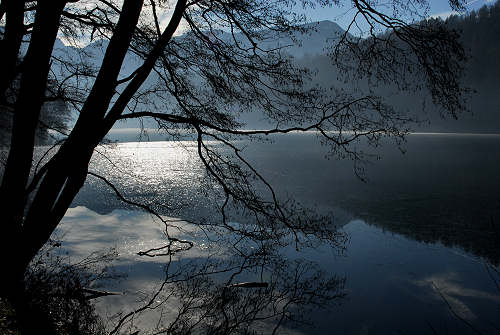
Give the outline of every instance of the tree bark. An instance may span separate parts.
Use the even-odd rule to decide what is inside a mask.
[[[37,15],[22,77],[21,86],[15,110],[15,120],[12,143],[0,193],[2,203],[9,207],[2,229],[2,238],[5,243],[1,253],[7,259],[15,252],[10,265],[15,269],[17,282],[22,277],[30,262],[48,240],[83,185],[87,175],[89,163],[95,148],[102,140],[135,93],[150,73],[156,61],[177,28],[186,4],[186,0],[179,0],[173,14],[172,19],[156,45],[136,76],[108,112],[115,90],[121,66],[127,52],[137,24],[143,4],[143,0],[124,0],[120,17],[107,49],[98,75],[82,109],[79,117],[71,133],[54,157],[50,160],[30,203],[26,206],[26,189],[33,157],[34,135],[50,65],[50,56],[56,35],[60,16],[64,7],[63,3],[56,8],[52,2],[38,1]]]
[[[7,266],[13,274],[12,278],[1,278],[4,280],[17,282],[23,278],[25,268],[16,256],[22,254],[22,250],[25,245],[21,231],[26,200],[25,189],[28,182],[33,156],[35,135],[47,82],[50,65],[50,59],[59,26],[59,21],[65,2],[61,0],[57,1],[38,1],[34,26],[30,44],[25,59],[25,68],[22,75],[17,98],[14,108],[14,116],[10,148],[0,190],[0,199],[3,206],[3,218],[1,238],[2,245],[0,247]]]
[[[126,0],[123,5],[121,14],[114,33],[106,51],[105,56],[98,75],[91,91],[83,107],[78,120],[68,138],[51,161],[46,173],[27,212],[22,231],[22,235],[26,245],[23,250],[22,263],[26,268],[30,261],[47,241],[63,217],[77,193],[83,185],[87,175],[88,166],[94,150],[105,136],[96,130],[100,125],[112,99],[121,66],[129,46],[142,9],[143,0]]]
[[[16,70],[21,43],[24,33],[24,1],[14,0],[3,0],[0,7],[2,17],[5,11],[6,21],[4,38],[1,42],[0,65],[2,69],[2,73],[0,76],[0,103],[4,101],[6,92],[16,75],[17,70]]]

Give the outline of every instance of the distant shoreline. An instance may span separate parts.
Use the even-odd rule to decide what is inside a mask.
[[[116,129],[111,129],[106,138],[112,143],[144,142],[152,142],[169,141],[171,140],[171,136],[155,128],[114,128]],[[452,131],[419,131],[409,132],[407,136],[470,136],[493,137],[500,137],[500,130],[497,132],[482,132],[466,131],[462,132]],[[299,134],[311,135],[317,133],[317,131],[311,130],[302,132],[298,131],[293,131],[289,133],[294,135]],[[192,133],[185,132],[186,140],[195,140]],[[248,131],[262,130],[264,129],[240,129]],[[285,134],[273,134],[276,135],[287,135]],[[345,131],[346,135],[350,131]]]

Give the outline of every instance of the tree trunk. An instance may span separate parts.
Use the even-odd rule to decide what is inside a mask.
[[[26,190],[33,158],[34,136],[47,80],[52,48],[56,37],[59,20],[64,4],[42,1],[37,2],[37,14],[32,38],[25,61],[18,100],[16,106],[12,141],[7,164],[0,190],[1,203],[5,206],[4,220],[1,229],[2,255],[14,275],[2,277],[9,283],[1,286],[8,290],[21,282],[25,271],[32,259],[48,240],[83,185],[87,176],[88,166],[94,150],[121,113],[134,94],[147,77],[166,44],[172,36],[179,23],[187,0],[182,0],[178,2],[171,21],[153,52],[145,63],[140,74],[136,77],[108,113],[108,109],[115,91],[118,75],[136,27],[143,4],[143,0],[124,0],[122,12],[111,39],[98,75],[70,135],[48,164],[30,203],[26,206]]]
[[[2,68],[2,73],[0,76],[0,103],[4,101],[6,92],[16,75],[17,69],[16,70],[22,38],[24,34],[24,26],[23,22],[24,18],[24,1],[14,0],[8,1],[4,0],[1,4],[2,17],[5,10],[6,16],[6,21],[4,38],[1,42],[0,64]]]
[[[46,242],[59,223],[86,179],[88,166],[94,150],[106,134],[95,130],[102,128],[103,119],[113,95],[119,72],[132,38],[143,4],[143,0],[126,0],[123,5],[121,14],[114,33],[106,52],[101,68],[91,91],[83,107],[78,120],[68,138],[50,162],[47,170],[28,209],[21,233],[25,245],[20,258],[22,267],[27,267],[32,259]]]
[[[25,190],[29,177],[32,164],[35,136],[49,71],[51,54],[59,26],[59,19],[66,2],[60,1],[38,1],[37,6],[36,17],[30,44],[25,59],[25,69],[22,75],[18,94],[14,109],[14,117],[10,148],[0,190],[0,198],[3,208],[1,243],[0,249],[5,260],[5,264],[13,276],[3,276],[1,280],[9,282],[18,282],[23,276],[25,268],[17,257],[25,246],[21,233],[26,197]],[[14,294],[8,287],[12,285],[2,285],[2,290],[7,289],[7,294]]]

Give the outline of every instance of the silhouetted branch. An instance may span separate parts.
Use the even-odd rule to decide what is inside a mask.
[[[120,200],[126,203],[140,208],[151,214],[158,219],[163,223],[165,227],[164,231],[169,241],[168,245],[158,248],[153,248],[146,251],[142,251],[137,254],[140,255],[145,255],[150,257],[170,255],[180,251],[185,251],[191,249],[194,245],[192,241],[183,240],[170,236],[168,229],[173,221],[166,220],[162,216],[149,206],[147,205],[132,201],[124,197],[112,183],[106,178],[95,173],[89,171],[88,174],[97,178],[105,182],[115,193]],[[156,251],[163,250],[167,248],[167,253],[156,254],[152,255],[151,252]],[[182,246],[176,246],[176,243],[180,244]]]
[[[82,291],[88,296],[86,296],[88,300],[95,299],[100,297],[109,296],[113,296],[120,295],[123,293],[117,292],[110,292],[106,291],[98,290],[87,288],[82,288]]]
[[[473,326],[470,322],[466,320],[456,313],[454,309],[452,307],[439,288],[432,281],[432,285],[438,293],[447,306],[451,313],[459,320],[466,325],[477,334],[482,335],[483,333],[481,332]]]

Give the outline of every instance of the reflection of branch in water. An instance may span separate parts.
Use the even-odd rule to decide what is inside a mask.
[[[326,307],[343,296],[344,279],[326,276],[313,265],[304,261],[288,261],[278,254],[278,249],[294,243],[296,248],[311,247],[315,241],[324,242],[335,248],[343,249],[346,238],[333,224],[331,215],[319,215],[290,199],[283,202],[279,201],[271,185],[242,157],[238,148],[228,141],[198,128],[198,152],[211,180],[206,186],[213,186],[214,180],[221,189],[210,187],[210,191],[223,190],[223,203],[213,203],[221,216],[219,221],[205,218],[198,222],[181,220],[195,229],[194,236],[201,231],[209,242],[217,245],[210,247],[210,251],[203,250],[208,255],[196,255],[194,259],[187,257],[195,245],[196,237],[190,241],[180,239],[169,234],[169,228],[175,228],[180,232],[192,233],[177,224],[180,220],[170,220],[163,217],[151,206],[128,199],[106,178],[92,172],[87,173],[107,183],[121,201],[145,210],[164,224],[164,232],[168,240],[166,245],[139,252],[138,255],[151,257],[164,256],[166,262],[163,279],[158,289],[142,300],[136,309],[117,315],[110,335],[126,331],[130,333],[137,330],[134,324],[138,317],[152,312],[157,319],[153,334],[187,334],[199,332],[214,334],[248,333],[260,327],[264,327],[274,334],[281,328],[294,324],[307,324],[305,311],[312,308]],[[235,164],[232,159],[216,151],[203,140],[202,135],[216,138],[231,149],[242,166]],[[260,181],[270,195],[269,199],[260,196],[250,188],[254,180]],[[186,265],[185,259],[191,259]]]
[[[493,282],[498,291],[500,292],[500,272],[498,268],[493,265],[489,263],[484,263],[484,265],[490,278]],[[495,276],[496,274],[496,278]]]
[[[184,334],[200,331],[216,334],[228,334],[238,332],[248,333],[255,327],[270,323],[273,335],[281,327],[291,324],[306,324],[304,311],[313,307],[324,307],[341,298],[344,280],[335,277],[327,278],[310,263],[286,261],[276,253],[275,240],[265,238],[261,240],[255,238],[255,233],[240,232],[232,237],[226,234],[220,234],[217,240],[223,254],[213,254],[180,266],[180,261],[173,258],[174,254],[192,249],[194,242],[181,240],[168,234],[167,228],[172,224],[149,206],[126,199],[109,180],[90,171],[89,174],[103,180],[123,202],[142,208],[162,221],[165,226],[165,233],[169,240],[167,245],[139,252],[139,256],[166,256],[165,276],[159,288],[136,309],[125,314],[119,315],[115,327],[111,330],[110,335],[118,333],[128,327],[129,332],[135,331],[134,320],[143,313],[154,311],[159,316],[153,333]],[[331,231],[329,237],[333,240],[340,239],[341,235]],[[178,306],[176,314],[166,312],[167,307]],[[249,281],[256,276],[260,277],[258,281]],[[201,224],[195,224],[206,234]],[[227,251],[231,251],[232,257],[227,258]]]
[[[155,311],[157,319],[153,334],[187,334],[201,332],[209,334],[223,334],[248,333],[258,329],[265,329],[274,334],[281,327],[292,325],[307,325],[306,312],[313,308],[330,306],[344,296],[343,289],[345,279],[325,276],[314,264],[303,261],[289,261],[276,254],[269,254],[262,258],[261,251],[255,251],[248,255],[222,260],[216,257],[203,259],[186,264],[178,264],[171,255],[165,267],[165,276],[159,289],[139,308],[120,317],[110,334],[118,333],[126,329],[130,332],[135,331],[133,327],[133,318],[140,317],[141,313]],[[259,281],[250,281],[258,277]]]
[[[123,293],[119,292],[112,292],[100,290],[93,289],[87,288],[83,288],[81,289],[84,294],[86,294],[86,298],[90,300],[93,299],[95,299],[101,297],[115,295],[120,295]]]
[[[228,286],[225,287],[227,288],[265,288],[269,286],[269,284],[265,282],[242,282],[240,283],[235,283]]]
[[[433,334],[437,335],[439,334],[436,330],[428,320],[426,320],[426,322],[428,326],[431,330]]]
[[[145,255],[150,257],[161,256],[166,256],[177,252],[183,250],[188,250],[192,248],[194,244],[191,241],[181,240],[174,237],[170,236],[168,229],[172,222],[163,218],[159,213],[149,206],[144,204],[133,201],[126,198],[122,195],[113,183],[112,183],[106,178],[95,173],[89,171],[88,174],[104,181],[115,193],[120,200],[126,203],[143,209],[160,220],[165,226],[164,232],[170,242],[166,245],[161,247],[156,248],[152,248],[146,251],[142,251],[137,254],[141,256]],[[153,254],[150,252],[165,250],[167,251],[159,254]]]
[[[451,313],[459,320],[470,328],[477,334],[483,335],[482,334],[482,332],[481,332],[475,328],[472,324],[463,318],[456,312],[440,290],[434,282],[430,282],[434,288],[438,293],[447,306]]]

